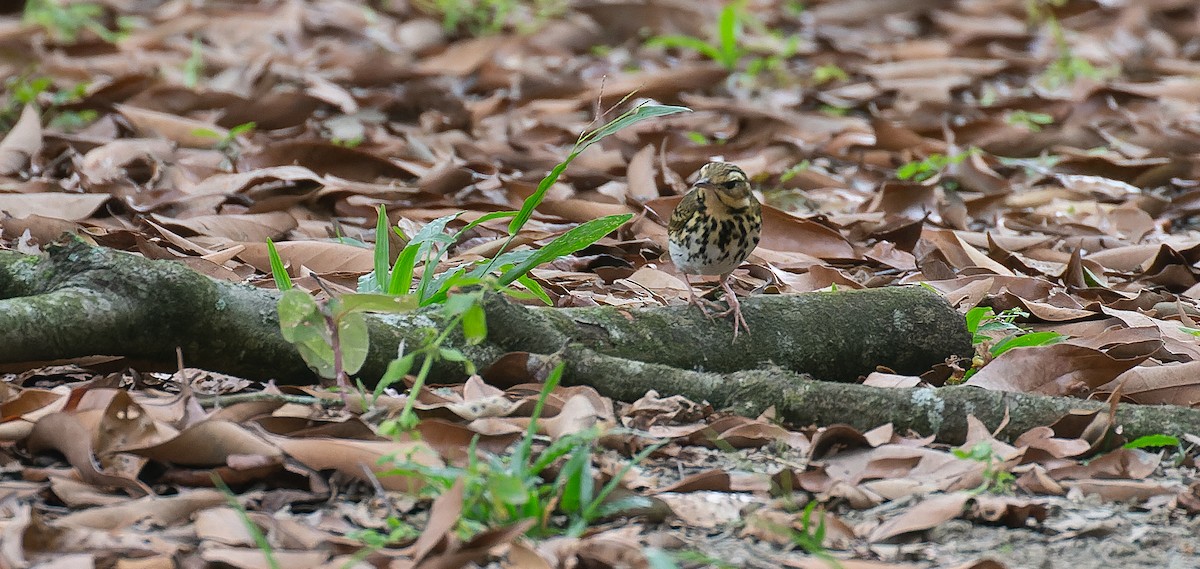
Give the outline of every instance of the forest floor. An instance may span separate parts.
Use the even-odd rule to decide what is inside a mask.
[[[741,294],[762,295],[923,284],[967,316],[979,355],[910,377],[881,369],[861,381],[898,389],[963,382],[986,389],[1153,405],[1195,406],[1200,399],[1200,226],[1200,7],[1188,0],[836,0],[814,1],[437,0],[402,2],[31,0],[0,18],[0,247],[37,256],[65,232],[102,247],[181,263],[212,278],[274,289],[268,239],[299,289],[318,295],[352,293],[376,267],[376,216],[386,206],[390,265],[420,229],[438,223],[440,262],[417,267],[417,278],[479,263],[505,250],[537,251],[578,225],[625,213],[633,218],[594,243],[534,269],[514,286],[559,307],[683,305],[689,289],[666,255],[666,220],[699,167],[712,159],[734,162],[748,174],[765,206],[763,242],[731,280]],[[864,433],[841,425],[784,425],[653,392],[636,401],[613,401],[584,386],[541,389],[545,369],[497,384],[486,368],[455,385],[421,387],[412,431],[402,420],[418,364],[389,389],[343,409],[339,395],[283,377],[267,383],[112,354],[79,359],[0,362],[0,567],[175,567],[674,567],[1017,568],[1200,567],[1200,489],[1195,462],[1200,433],[1173,433],[1127,442],[1106,413],[1076,414],[1023,433],[976,421],[961,446],[883,425]],[[538,186],[588,131],[641,104],[689,108],[621,128],[581,153],[550,186]],[[538,201],[532,217],[514,233],[503,213]],[[476,312],[460,302],[467,335]],[[531,448],[521,443],[538,406]],[[721,303],[712,279],[699,288]]]

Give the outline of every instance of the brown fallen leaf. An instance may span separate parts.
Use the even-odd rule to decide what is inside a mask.
[[[0,176],[10,176],[16,174],[27,167],[32,159],[42,148],[42,139],[41,118],[36,106],[32,104],[26,104],[22,110],[20,117],[10,131],[0,141]]]

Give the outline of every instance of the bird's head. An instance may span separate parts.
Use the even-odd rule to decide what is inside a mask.
[[[744,199],[752,195],[752,189],[747,176],[740,168],[730,163],[722,162],[711,162],[706,164],[699,170],[697,179],[692,186],[700,188],[708,188],[714,190],[724,198],[735,200]]]

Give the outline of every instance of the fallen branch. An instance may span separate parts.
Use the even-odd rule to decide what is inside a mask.
[[[962,317],[939,296],[921,287],[892,288],[797,295],[766,295],[747,298],[743,310],[753,333],[734,342],[727,321],[711,321],[684,306],[626,310],[612,307],[562,309],[520,306],[496,294],[485,300],[489,332],[487,343],[471,346],[454,337],[451,342],[482,368],[512,350],[547,354],[575,344],[604,355],[676,368],[729,372],[771,365],[836,381],[853,381],[882,365],[899,373],[921,373],[950,356],[968,356],[973,350]],[[113,354],[173,364],[179,346],[189,365],[258,379],[273,378],[284,384],[313,383],[314,377],[292,346],[282,339],[278,325],[275,292],[208,278],[177,263],[157,261],[72,241],[42,257],[0,253],[0,351],[0,363]],[[372,384],[396,355],[399,344],[417,345],[444,322],[437,306],[406,314],[370,317],[370,352],[360,374],[365,383]],[[432,382],[460,382],[465,375],[460,365],[445,361],[434,369]],[[640,391],[657,388],[652,381]]]
[[[790,425],[829,425],[841,422],[865,431],[890,422],[900,433],[908,430],[926,435],[933,434],[941,442],[960,443],[966,438],[968,416],[975,416],[991,429],[1006,424],[999,436],[1010,440],[1034,427],[1050,425],[1072,412],[1107,412],[1107,402],[987,390],[968,386],[952,386],[937,388],[882,388],[858,384],[815,381],[809,376],[778,368],[719,373],[698,372],[616,358],[576,346],[565,351],[561,358],[567,362],[569,383],[592,385],[603,395],[628,402],[644,396],[647,385],[654,385],[662,395],[679,395],[695,401],[707,401],[717,409],[729,409],[739,415],[754,417],[773,406],[777,418]],[[1200,409],[1166,405],[1159,406],[1119,404],[1115,421],[1126,438],[1165,433],[1200,433]]]

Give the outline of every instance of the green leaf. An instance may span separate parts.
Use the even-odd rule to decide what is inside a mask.
[[[486,313],[481,305],[477,303],[473,303],[468,310],[463,313],[462,325],[463,335],[469,345],[476,345],[484,341],[487,336]]]
[[[632,125],[651,118],[684,112],[692,112],[688,107],[643,104],[623,114],[601,127],[584,135],[564,161],[556,165],[551,171],[539,184],[535,192],[524,201],[521,209],[510,224],[509,229],[510,235],[515,235],[531,217],[533,211],[542,201],[546,192],[558,179],[568,166],[583,150],[606,137]]]
[[[509,226],[510,241],[532,216],[534,209],[543,201],[545,193],[558,179],[570,163],[577,156],[577,152],[573,152],[562,162],[556,165],[541,181],[533,193],[523,203],[522,207]]]
[[[390,264],[389,253],[389,224],[385,206],[380,205],[377,212],[377,222],[375,234],[375,242],[373,254],[374,276],[374,292],[384,292],[389,290],[390,278],[388,269]]]
[[[360,312],[352,312],[342,316],[338,321],[338,331],[339,347],[342,353],[342,361],[343,371],[347,374],[357,373],[366,359],[369,348],[369,332],[365,319]]]
[[[478,265],[467,274],[468,277],[477,278],[483,278],[492,267],[497,267],[501,268],[517,264],[523,262],[537,253],[536,249],[522,249],[524,250],[508,251],[503,253],[493,259],[488,263]]]
[[[415,353],[410,353],[399,358],[392,360],[388,365],[385,372],[376,385],[373,394],[376,399],[382,395],[383,391],[392,385],[403,380],[413,366],[415,358]]]
[[[929,167],[922,162],[908,162],[899,167],[896,172],[896,177],[901,180],[908,180],[916,178],[918,174],[922,173]]]
[[[256,123],[252,121],[243,123],[233,127],[229,130],[229,137],[236,137],[251,131],[256,127]]]
[[[586,505],[592,501],[594,492],[594,482],[591,471],[591,447],[579,447],[563,465],[559,477],[562,487],[559,507],[563,512],[572,513],[581,512]]]
[[[305,323],[323,322],[323,318],[320,313],[319,306],[307,292],[297,289],[290,289],[282,294],[278,302],[277,309],[281,330],[286,339],[289,331]]]
[[[270,264],[274,281],[278,290],[282,291],[286,291],[293,288],[293,284],[272,240],[268,238],[267,241]]]
[[[456,316],[465,312],[471,307],[477,304],[479,298],[478,294],[468,294],[456,294],[448,297],[441,309],[442,313],[449,318]]]
[[[1180,444],[1179,438],[1173,436],[1162,434],[1154,434],[1140,437],[1123,445],[1123,448],[1134,449],[1138,449],[1152,447],[1178,447]]]
[[[415,269],[415,262],[422,244],[410,242],[401,252],[392,268],[391,275],[386,292],[394,295],[410,293]]]
[[[979,324],[984,320],[994,315],[993,309],[989,307],[983,307],[977,306],[970,309],[965,315],[966,323],[966,327],[969,332],[974,333],[979,330]]]
[[[442,359],[452,362],[466,362],[467,360],[466,356],[459,350],[451,348],[439,348],[439,354]]]
[[[622,114],[612,121],[586,135],[582,140],[580,145],[573,155],[577,155],[588,147],[604,138],[640,122],[657,117],[686,112],[692,112],[690,108],[681,106],[642,104],[633,109]]]
[[[480,280],[469,278],[464,274],[469,265],[463,265],[451,271],[446,271],[437,275],[435,278],[430,281],[429,286],[424,290],[433,290],[434,292],[422,299],[422,305],[427,305],[442,302],[447,298],[449,290],[456,286],[467,286],[479,284]]]
[[[502,286],[506,286],[532,269],[544,263],[575,252],[590,245],[625,223],[632,218],[632,214],[618,214],[595,219],[584,223],[568,231],[551,242],[525,261],[513,268],[508,270],[500,277],[498,282]]]
[[[334,356],[325,319],[318,305],[305,291],[293,288],[283,293],[277,305],[281,332],[284,339],[293,344],[307,364],[321,377],[332,378],[334,367],[333,362]]]
[[[540,284],[527,274],[522,274],[517,278],[517,282],[523,285],[530,292],[543,301],[546,305],[550,306],[554,305],[552,300]]]
[[[487,213],[472,221],[454,234],[455,241],[468,231],[486,222],[496,219],[514,217],[520,212],[508,210],[510,211],[500,211]]]
[[[192,130],[190,134],[195,136],[219,140],[224,138],[225,136],[212,129],[201,127]]]
[[[437,251],[433,251],[433,246],[436,242],[448,245],[454,243],[454,238],[444,233],[447,224],[465,212],[460,211],[434,220],[422,228],[409,243],[420,243],[420,248],[416,257],[423,260],[424,270],[417,290],[423,305],[428,304],[431,295],[429,291],[435,270],[445,252],[446,248],[444,247]],[[434,287],[433,291],[437,291],[441,287]]]
[[[1021,347],[1029,347],[1051,345],[1065,340],[1066,336],[1056,332],[1044,331],[1046,332],[1033,332],[1018,336],[1011,336],[997,343],[991,350],[992,356],[997,356],[1011,349]]]
[[[645,45],[653,47],[674,48],[688,49],[696,52],[711,60],[721,63],[724,67],[723,59],[723,55],[720,49],[708,43],[704,40],[696,37],[683,35],[666,35],[652,38],[645,42]]]
[[[513,505],[519,505],[527,503],[530,498],[522,480],[514,476],[503,474],[496,474],[487,481],[487,488],[490,495],[496,500],[502,503]]]
[[[727,69],[731,70],[736,67],[740,52],[737,42],[737,38],[740,26],[739,12],[740,8],[740,2],[731,2],[724,7],[719,16],[718,26],[720,57],[717,61]]]

